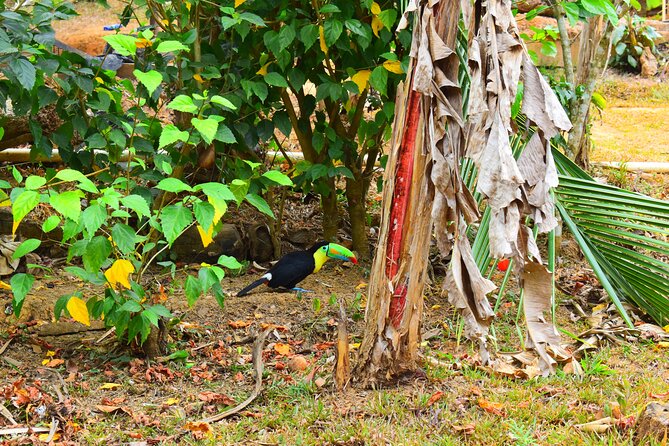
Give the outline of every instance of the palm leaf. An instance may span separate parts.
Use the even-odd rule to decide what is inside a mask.
[[[630,320],[621,303],[623,299],[642,309],[659,325],[669,324],[669,265],[666,260],[669,256],[669,203],[640,194],[597,182],[554,147],[553,153],[560,176],[560,184],[556,191],[557,208],[597,276],[621,314],[630,325]]]

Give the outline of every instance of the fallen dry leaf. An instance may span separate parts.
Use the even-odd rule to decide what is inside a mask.
[[[112,398],[105,398],[107,397],[102,398],[101,403],[102,405],[117,406],[121,405],[124,401],[125,402],[126,398],[122,396],[118,397]]]
[[[48,367],[53,368],[58,367],[58,366],[63,364],[65,360],[58,358],[50,361],[45,364],[47,368]]]
[[[438,401],[444,396],[444,392],[442,391],[437,391],[430,397],[426,404],[427,408],[428,407],[432,405]]]
[[[250,321],[237,320],[235,321],[228,321],[228,324],[231,328],[236,329],[244,328],[249,326],[254,322]]]
[[[474,433],[475,431],[475,424],[471,423],[463,425],[462,426],[452,425],[452,429],[456,432],[461,433],[465,435],[470,435]]]
[[[203,439],[213,435],[213,431],[211,427],[208,423],[204,422],[187,422],[182,428],[188,431],[192,434],[194,438],[199,439]]]
[[[489,401],[483,398],[479,398],[478,403],[479,407],[485,411],[492,414],[504,417],[506,416],[506,412],[502,403],[494,402]]]
[[[120,384],[116,383],[103,383],[99,388],[99,390],[112,390],[117,388],[121,386]]]
[[[101,405],[96,405],[94,406],[97,411],[110,414],[112,413],[121,412],[126,412],[119,406],[100,404]]]
[[[219,404],[223,404],[227,406],[232,406],[236,405],[236,401],[228,396],[224,394],[207,391],[203,391],[198,394],[198,399],[210,403]]]
[[[281,343],[275,343],[274,348],[275,352],[279,355],[281,355],[286,356],[290,354],[291,350],[291,348],[289,344]]]
[[[315,385],[319,388],[322,388],[326,383],[326,379],[322,377],[319,377],[314,380]]]

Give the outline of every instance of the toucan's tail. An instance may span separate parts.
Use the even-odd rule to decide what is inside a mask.
[[[252,283],[237,293],[237,297],[243,296],[248,294],[251,290],[259,286],[268,282],[269,281],[267,278],[263,277],[263,278],[257,280]]]

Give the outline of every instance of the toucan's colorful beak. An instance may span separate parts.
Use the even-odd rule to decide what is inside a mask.
[[[348,249],[340,245],[333,243],[328,244],[328,249],[327,253],[328,257],[338,259],[344,261],[349,261],[357,265],[357,259],[355,255]]]

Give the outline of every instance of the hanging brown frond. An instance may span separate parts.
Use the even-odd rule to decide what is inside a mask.
[[[529,345],[539,352],[543,374],[551,370],[551,359],[545,354],[546,346],[559,349],[559,339],[544,310],[550,310],[550,287],[545,286],[545,271],[531,229],[523,223],[530,216],[541,233],[551,230],[556,224],[549,189],[557,185],[557,175],[548,143],[552,136],[571,127],[569,121],[551,90],[527,56],[511,12],[510,0],[487,0],[477,5],[478,16],[467,7],[462,14],[470,26],[469,58],[471,78],[468,120],[463,115],[463,94],[457,78],[460,66],[456,51],[457,27],[462,12],[460,0],[412,0],[399,27],[408,25],[407,14],[414,13],[414,26],[409,75],[404,92],[397,98],[393,140],[386,170],[380,238],[371,272],[365,332],[354,375],[368,383],[388,379],[415,367],[423,302],[422,296],[430,238],[433,230],[442,255],[451,255],[451,263],[444,285],[450,301],[465,316],[467,337],[478,342],[483,363],[490,361],[485,341],[494,314],[486,295],[496,288],[478,269],[466,231],[468,225],[479,220],[478,205],[462,180],[459,166],[464,157],[473,159],[479,170],[478,190],[491,208],[490,239],[491,252],[494,257],[513,257],[518,272],[532,291],[526,295],[525,313],[528,320]],[[537,129],[525,153],[516,162],[510,148],[511,108],[521,76],[526,85],[523,112]]]

